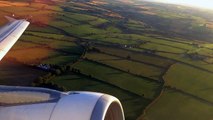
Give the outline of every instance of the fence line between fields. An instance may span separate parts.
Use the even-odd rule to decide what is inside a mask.
[[[138,120],[143,120],[144,116],[145,116],[148,109],[149,109],[159,100],[163,93],[164,89],[164,85],[162,86],[163,88],[160,93],[158,97],[157,97],[146,107],[145,108],[143,114],[136,119]]]
[[[145,108],[142,115],[137,118],[137,120],[143,120],[145,115],[146,115],[147,110],[149,110],[160,98],[163,94],[165,87],[165,80],[164,83],[162,87],[162,89],[159,95],[147,106]],[[176,64],[175,62],[174,64],[170,65],[170,66],[166,72],[164,73],[167,74],[168,70]],[[163,75],[163,79],[164,81],[164,77]]]

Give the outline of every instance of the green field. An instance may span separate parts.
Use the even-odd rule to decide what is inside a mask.
[[[184,62],[182,63],[188,64],[192,66],[194,66],[204,70],[207,71],[213,72],[213,64],[206,62],[203,60],[198,60],[194,59],[196,60],[190,58],[186,55],[183,54],[177,55],[178,54],[166,53],[159,52],[155,54],[157,54],[157,55],[168,58],[169,59],[175,60],[179,62]]]
[[[17,42],[11,49],[13,51],[26,49],[24,48],[35,48],[40,47],[40,45],[32,43],[26,42],[21,40]]]
[[[190,66],[179,64],[174,64],[164,76],[166,83],[165,85],[168,86],[174,87],[181,90],[206,100],[212,102],[213,102],[213,96],[209,94],[213,93],[213,89],[210,89],[213,87],[213,83],[212,78],[213,80],[213,74],[208,72],[203,71]],[[179,77],[176,77],[177,76]]]
[[[0,26],[6,23],[4,16],[12,16],[18,19],[26,19],[30,21],[30,25],[19,40],[0,63],[0,84],[9,85],[34,86],[37,80],[41,78],[45,79],[44,82],[69,90],[103,92],[119,98],[123,104],[126,120],[159,120],[212,120],[213,102],[212,92],[213,66],[213,45],[212,41],[213,37],[213,13],[212,11],[177,5],[171,5],[135,0],[73,0],[69,1],[63,0],[16,0],[0,0]],[[36,66],[42,64],[49,64],[56,67],[46,72]],[[52,87],[43,85],[42,87]],[[45,77],[48,77],[47,82]]]
[[[131,40],[126,40],[118,37],[118,38],[111,37],[105,36],[108,34],[104,35],[100,34],[102,35],[97,34],[99,35],[92,35],[88,37],[83,37],[90,40],[94,40],[98,42],[104,42],[114,44],[112,43],[117,44],[128,44],[126,45],[131,44],[137,44],[137,41]]]
[[[70,55],[68,56],[64,55],[66,56],[60,55],[58,56],[52,57],[47,59],[41,62],[44,64],[53,64],[62,65],[73,64],[71,63],[79,59],[79,56],[73,56],[75,55],[71,56]]]
[[[176,92],[172,90],[165,90],[159,100],[155,103],[147,110],[145,115],[143,118],[143,120],[211,120],[213,116],[212,114],[213,108],[212,104],[210,104],[194,99],[189,96]]]
[[[152,79],[159,80],[162,73],[163,73],[164,69],[156,67],[142,63],[138,62],[135,62],[127,59],[123,59],[121,58],[108,55],[99,53],[88,53],[84,56],[90,60],[93,60],[110,66],[113,67],[117,68],[124,71],[138,75],[144,76]]]
[[[139,47],[141,48],[150,50],[164,52],[175,53],[179,54],[177,53],[182,53],[187,52],[185,50],[177,48],[175,48],[171,46],[162,45],[154,43],[145,43],[147,44],[143,44]]]
[[[157,66],[164,68],[166,68],[172,64],[173,64],[173,61],[166,59],[165,59],[155,56],[147,54],[139,53],[132,51],[122,49],[114,48],[107,47],[101,46],[96,46],[98,47],[94,47],[100,50],[102,52],[113,55],[120,57],[127,58],[128,56],[133,60],[149,64]]]
[[[74,39],[70,38],[69,41],[64,40],[59,38],[55,39],[47,36],[49,35],[48,33],[46,37],[39,36],[40,34],[39,32],[38,36],[24,35],[21,39],[25,42],[37,44],[44,46],[46,46],[52,48],[57,49],[68,52],[72,53],[81,54],[83,52],[83,48],[80,47],[82,46],[75,45],[77,44],[72,41]],[[68,39],[67,37],[66,39]]]
[[[33,32],[37,32],[41,33],[42,31],[42,33],[55,34],[63,34],[61,31],[61,30],[54,28],[53,28],[49,26],[44,27],[40,27],[36,25],[31,25],[28,29],[28,31]]]
[[[76,38],[69,37],[65,35],[61,34],[50,33],[38,32],[28,31],[30,32],[25,32],[26,35],[35,36],[43,38],[53,39],[56,40],[60,40],[60,41],[64,40],[68,41],[72,41]]]
[[[151,99],[155,98],[156,96],[160,91],[159,88],[160,90],[161,85],[154,82],[150,81],[145,78],[137,77],[133,75],[117,70],[109,67],[103,66],[99,64],[92,62],[86,61],[82,61],[82,62],[75,64],[75,66],[73,67],[80,69],[81,72],[86,75],[89,75],[97,79],[101,80],[105,82],[116,86],[129,91],[131,92],[139,95]],[[133,84],[128,84],[130,83],[135,83]]]

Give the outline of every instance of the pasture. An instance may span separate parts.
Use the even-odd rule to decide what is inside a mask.
[[[142,114],[145,109],[146,113],[142,120],[209,120],[213,118],[212,114],[213,108],[212,86],[213,60],[212,30],[208,23],[205,28],[206,21],[211,21],[213,15],[208,12],[202,13],[180,6],[153,4],[143,1],[143,3],[129,0],[121,1],[104,0],[104,2],[99,0],[85,1],[65,1],[57,0],[52,3],[45,1],[33,2],[21,0],[13,2],[0,0],[0,26],[7,22],[2,16],[15,14],[15,18],[27,18],[31,23],[27,30],[3,60],[0,64],[0,84],[9,85],[19,85],[30,86],[34,80],[48,73],[28,66],[42,64],[55,64],[62,67],[69,65],[71,70],[76,69],[80,72],[72,72],[68,70],[66,72],[56,76],[51,76],[49,82],[64,87],[68,90],[82,90],[107,93],[115,96],[119,98],[123,104],[127,120],[134,120]],[[157,101],[146,109],[147,106],[158,97],[162,90],[164,91]]]
[[[166,68],[172,64],[173,64],[173,61],[171,60],[161,58],[156,56],[143,53],[129,50],[121,49],[113,47],[99,46],[95,46],[95,48],[96,48],[102,52],[105,53],[120,57],[127,58],[129,56],[131,60],[133,60],[148,64],[154,65],[159,67]]]
[[[132,61],[127,58],[128,59],[125,59],[117,57],[104,54],[98,53],[88,53],[84,56],[90,60],[93,60],[110,66],[124,71],[138,75],[144,76],[155,80],[159,80],[161,75],[164,71],[164,69],[149,65],[139,62]]]
[[[208,101],[213,102],[213,96],[211,95],[210,95],[213,91],[211,88],[213,87],[213,80],[212,82],[213,77],[212,73],[206,72],[196,68],[189,66],[181,64],[176,64],[172,66],[171,67],[168,72],[164,75],[165,83],[166,86],[170,86],[181,90],[191,94],[195,96],[199,97]]]
[[[161,85],[157,83],[146,79],[147,78],[137,77],[135,76],[118,70],[105,66],[92,62],[87,61],[83,61],[74,65],[74,68],[76,68],[80,70],[83,74],[93,77],[109,84],[111,84],[118,87],[133,93],[142,96],[146,97],[144,98],[152,99],[156,97],[160,91]]]
[[[176,92],[172,90],[164,90],[163,94],[162,95],[159,100],[152,105],[152,107],[147,110],[144,117],[142,119],[142,117],[138,120],[173,120],[211,120],[213,116],[212,114],[213,108],[212,104],[208,104],[204,102],[194,99],[186,95]]]

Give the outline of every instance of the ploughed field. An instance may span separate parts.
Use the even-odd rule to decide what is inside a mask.
[[[7,22],[2,16],[14,14],[16,18],[27,18],[32,23],[27,30],[11,50],[0,63],[0,85],[16,85],[46,87],[54,89],[67,91],[74,90],[78,91],[82,90],[107,93],[118,97],[121,101],[124,107],[125,116],[127,120],[169,120],[173,119],[180,120],[209,120],[213,118],[212,110],[213,108],[213,80],[213,57],[212,28],[205,24],[213,24],[210,19],[213,13],[186,7],[173,5],[169,6],[161,4],[126,0],[92,0],[88,1],[84,0],[78,1],[71,0],[66,2],[62,0],[52,1],[36,1],[32,2],[23,0],[17,2],[3,1],[0,0],[0,16],[2,20],[0,23],[2,25]]]

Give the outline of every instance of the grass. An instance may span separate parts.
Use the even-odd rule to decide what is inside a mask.
[[[50,23],[50,24],[54,26],[59,26],[57,27],[61,26],[62,29],[62,26],[67,27],[74,25],[80,25],[81,23],[81,22],[76,20],[73,18],[67,17],[67,15],[65,14],[57,14],[57,17],[56,15],[55,20]]]
[[[144,117],[143,120],[211,120],[213,116],[212,113],[213,109],[212,105],[207,104],[200,101],[192,98],[188,96],[182,94],[171,90],[165,90],[159,100],[150,108],[149,108]]]
[[[49,26],[41,27],[31,24],[28,28],[27,31],[36,32],[47,33],[58,34],[62,34],[61,30],[54,28],[53,28]]]
[[[11,49],[11,51],[20,50],[28,48],[33,48],[41,46],[40,45],[32,43],[26,42],[20,40],[19,39]]]
[[[31,13],[37,10],[38,9],[27,7],[28,6],[22,7],[24,6],[20,7],[16,7],[11,6],[7,7],[1,7],[0,10],[2,11],[6,11],[12,13],[16,13],[18,15],[30,14]]]
[[[187,43],[183,43],[185,42],[179,40],[173,39],[160,38],[160,39],[153,40],[149,40],[153,43],[164,45],[173,47],[185,50],[192,50],[197,48],[192,44]]]
[[[163,52],[178,53],[182,53],[186,52],[186,51],[182,49],[176,48],[170,46],[162,45],[154,43],[148,43],[140,45],[140,48],[151,50]]]
[[[0,5],[3,7],[14,6],[21,7],[29,5],[28,4],[24,2],[17,2],[3,1],[1,0],[0,3]]]
[[[93,60],[110,66],[113,67],[117,68],[121,70],[129,72],[134,74],[143,76],[151,78],[157,80],[159,80],[161,75],[162,74],[164,70],[159,68],[142,63],[132,61],[127,59],[123,59],[118,57],[108,55],[99,53],[87,53],[85,57],[91,60]]]
[[[213,102],[213,96],[209,95],[213,92],[213,83],[212,78],[213,80],[213,74],[208,72],[207,72],[197,69],[196,68],[181,64],[176,64],[172,66],[164,76],[165,81],[167,86],[171,86],[182,90],[186,92],[206,100],[209,101]],[[179,77],[176,77],[177,76]]]
[[[193,44],[193,42],[188,42],[181,40],[180,40],[176,38],[167,38],[155,35],[149,34],[142,35],[134,34],[115,34],[110,36],[115,37],[119,37],[121,39],[127,40],[132,40],[148,42],[149,43],[141,45],[142,48],[151,48],[153,50],[160,50],[162,51],[171,50],[176,53],[185,52],[183,51],[189,50],[193,50],[197,48]]]
[[[166,68],[172,64],[173,64],[173,61],[166,59],[161,58],[156,56],[140,53],[132,51],[116,48],[113,48],[101,46],[96,46],[94,47],[98,49],[102,52],[115,55],[116,56],[127,58],[129,55],[131,59],[134,60],[150,64],[165,68]]]
[[[61,76],[57,76],[52,82],[64,86],[69,90],[84,90],[107,93],[115,96],[119,98],[123,104],[127,120],[134,120],[142,113],[144,109],[159,93],[162,89],[162,85],[147,78],[148,77],[155,79],[162,77],[162,70],[168,69],[175,62],[181,62],[172,66],[165,75],[166,84],[201,98],[212,102],[212,81],[211,83],[213,68],[212,61],[212,44],[207,42],[203,42],[203,40],[211,39],[211,32],[209,31],[205,34],[200,24],[205,24],[208,19],[199,17],[199,13],[192,12],[193,16],[185,13],[183,8],[181,13],[176,11],[176,7],[169,12],[170,8],[167,6],[143,4],[142,7],[151,6],[149,10],[139,9],[140,5],[136,2],[125,4],[125,5],[120,2],[108,1],[104,1],[110,4],[98,5],[91,5],[90,2],[83,2],[73,1],[66,4],[62,3],[54,5],[48,5],[40,3],[34,3],[29,6],[24,3],[17,3],[13,1],[9,5],[1,4],[0,12],[1,16],[14,14],[18,17],[25,18],[29,15],[33,15],[31,23],[25,34],[3,60],[0,64],[0,84],[13,85],[29,85],[38,76],[40,76],[44,73],[21,64],[5,61],[13,58],[23,63],[44,63],[62,65],[73,63],[82,53],[84,48],[74,42],[78,40],[69,36],[74,36],[88,41],[88,46],[94,43],[110,45],[107,47],[100,46],[96,46],[103,54],[87,54],[87,57],[98,62],[80,61],[73,65],[79,69],[83,75],[74,75],[71,73]],[[160,119],[167,120],[192,120],[205,120],[212,119],[212,105],[197,100],[193,98],[171,90],[165,90],[159,101],[148,110],[145,119],[150,120]],[[188,57],[189,53],[195,53],[199,55],[205,56],[205,60],[197,60]],[[111,45],[115,46],[130,45],[135,47],[127,48],[113,48],[109,46]],[[166,38],[167,34],[169,37],[179,35],[185,38]],[[141,77],[122,71],[129,71],[129,72],[142,75],[146,77]],[[201,39],[198,41],[186,40],[187,36],[191,39]],[[1,17],[0,25],[7,21]],[[195,32],[199,34],[193,34],[189,31]],[[120,14],[125,18],[119,18]],[[91,76],[90,78],[83,76],[85,75]],[[150,50],[155,51],[150,54]],[[18,0],[22,2],[27,0]],[[108,65],[100,64],[101,62]],[[177,23],[175,24],[167,24],[169,23]]]
[[[49,6],[45,6],[45,8],[42,8],[44,5],[29,6],[28,2],[26,0],[25,2],[21,2],[13,3],[11,5],[3,7],[0,8],[0,12],[1,11],[7,12],[5,13],[12,15],[10,14],[14,14],[18,17],[25,18],[29,16],[33,16],[33,20],[32,23],[39,23],[37,22],[44,24],[48,24],[51,19],[52,16],[55,11],[53,11],[48,8],[50,8]],[[56,6],[51,8],[54,8],[56,11],[56,8],[60,8]],[[24,4],[20,6],[19,6],[20,4]]]
[[[36,44],[40,45],[42,47],[48,47],[59,50],[62,52],[67,52],[77,54],[81,54],[83,52],[83,48],[75,43],[73,42],[73,38],[71,38],[68,40],[58,39],[54,39],[50,37],[47,36],[49,35],[48,33],[46,37],[39,36],[40,34],[37,36],[25,35],[21,38],[22,40],[23,41]],[[67,39],[69,38],[64,37]],[[59,37],[58,35],[57,37]]]
[[[61,6],[50,5],[43,3],[33,3],[29,6],[35,8],[43,8],[41,7],[45,6],[44,9],[47,9],[52,11],[63,12],[63,9],[59,7]]]
[[[118,33],[116,34],[112,34],[111,37],[119,37],[120,39],[131,40],[140,41],[149,42],[157,44],[161,44],[169,46],[171,46],[182,49],[187,49],[191,48],[190,49],[194,48],[193,43],[194,42],[189,42],[185,40],[185,41],[181,39],[175,38],[170,38],[164,37],[154,34],[145,34],[141,35],[137,34],[126,34]]]
[[[206,63],[205,61],[199,60],[194,60],[185,56],[186,55],[180,54],[180,55],[169,53],[165,53],[160,52],[156,53],[156,54],[166,58],[175,60],[181,62],[197,67],[201,69],[207,70],[208,71],[213,72],[213,64]]]
[[[25,49],[12,51],[8,52],[8,54],[4,57],[9,58],[11,58],[23,63],[37,63],[49,57],[51,57],[59,54],[58,52],[45,48],[28,48],[30,49]]]
[[[128,40],[122,39],[118,37],[116,38],[108,36],[111,34],[109,32],[108,34],[104,34],[92,35],[85,37],[84,38],[91,40],[95,40],[95,41],[103,43],[104,42],[114,44],[112,43],[119,44],[137,44],[137,41],[132,40]]]
[[[102,19],[102,18],[89,15],[84,14],[72,13],[69,12],[69,14],[59,14],[60,17],[55,17],[58,18],[54,21],[50,23],[51,25],[63,30],[73,35],[82,36],[94,34],[100,34],[105,32],[104,30],[96,28],[98,27],[95,27],[101,24],[105,24],[103,23],[109,22],[105,19]]]
[[[119,29],[113,26],[110,26],[105,29],[110,33],[119,33],[123,32]]]
[[[36,32],[28,31],[24,33],[26,34],[25,35],[37,36],[38,37],[51,39],[63,41],[62,40],[72,41],[76,39],[75,38],[69,37],[62,34],[48,33],[40,32]]]
[[[204,60],[206,62],[210,64],[213,64],[213,58],[208,58]]]
[[[213,44],[211,43],[207,43],[205,44],[201,44],[201,46],[206,48],[213,49]]]
[[[108,22],[108,20],[100,18],[97,18],[89,22],[90,25],[97,26]]]
[[[213,50],[205,48],[201,48],[197,49],[191,52],[197,53],[197,54],[209,57],[211,57],[212,59],[213,55]]]
[[[72,13],[68,13],[70,14],[66,14],[66,16],[77,21],[82,22],[86,22],[92,25],[98,25],[108,22],[107,20],[102,18],[90,15],[84,14]]]
[[[139,30],[150,29],[145,27],[146,24],[140,21],[138,21],[130,19],[131,20],[127,20],[129,21],[125,24],[129,29],[134,30],[138,30],[141,31]]]
[[[57,77],[50,81],[52,81],[52,82],[65,87],[67,90],[72,91],[90,91],[106,93],[114,96],[118,98],[120,98],[119,99],[123,105],[126,119],[128,120],[132,120],[137,118],[142,112],[145,107],[150,101],[141,97],[131,93],[132,92],[128,92],[116,87],[106,83],[82,76],[78,75],[75,75],[71,73],[67,73],[66,75],[60,76]]]
[[[49,44],[52,40],[47,38],[43,38],[35,36],[29,35],[22,35],[22,37],[18,40],[21,41],[37,44],[40,45],[48,45],[48,42]]]
[[[58,55],[60,56],[52,57],[42,61],[43,64],[53,64],[62,65],[66,65],[71,63],[75,61],[80,57],[78,56],[68,56]]]
[[[48,44],[49,47],[58,49],[59,50],[64,51],[70,53],[77,54],[81,55],[84,50],[82,46],[78,45],[77,44],[73,42],[61,41],[53,41],[53,42]]]
[[[73,35],[82,36],[90,35],[99,34],[103,34],[105,31],[101,29],[96,28],[90,25],[73,25],[73,26],[68,28],[64,28],[62,29],[69,33]]]
[[[73,13],[68,15],[70,16],[68,17],[74,18],[79,21],[92,21],[98,19],[98,18],[90,15],[84,14],[77,14]]]
[[[147,98],[152,99],[159,93],[161,85],[151,81],[144,79],[146,78],[137,77],[127,73],[122,72],[118,70],[110,68],[110,67],[103,66],[96,63],[91,62],[87,61],[82,61],[82,62],[75,64],[75,66],[73,67],[80,69],[81,73],[85,74],[86,75],[90,75],[95,78],[101,80],[105,82],[116,86],[134,93]],[[135,84],[130,84],[130,83],[134,83]]]

